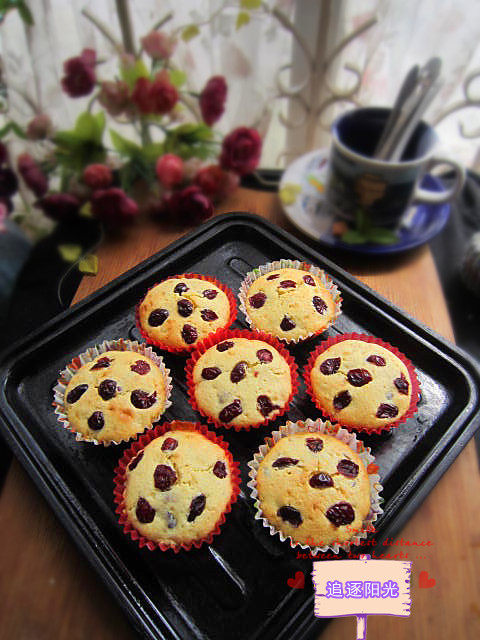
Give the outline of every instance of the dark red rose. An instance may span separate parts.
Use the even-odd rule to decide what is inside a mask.
[[[210,199],[206,197],[199,187],[195,185],[191,185],[181,191],[176,191],[167,198],[162,201],[159,215],[181,225],[195,225],[200,223],[209,218],[213,215],[213,205]]]
[[[53,193],[45,196],[39,200],[36,206],[42,209],[45,214],[46,215],[54,220],[65,220],[74,216],[77,214],[80,203],[76,197],[70,194],[64,193]]]
[[[102,104],[109,114],[113,116],[117,116],[127,110],[130,104],[129,88],[126,82],[122,81],[106,81],[101,83],[101,89],[98,97],[100,104]]]
[[[102,164],[93,164],[85,167],[83,174],[83,180],[85,184],[94,190],[99,189],[105,189],[111,185],[113,178],[110,168]]]
[[[113,226],[130,222],[138,215],[139,211],[138,206],[135,201],[128,197],[122,189],[113,187],[108,189],[96,191],[93,195],[91,201],[93,215],[109,226]]]
[[[147,114],[153,112],[153,106],[150,93],[151,81],[147,78],[141,77],[137,79],[131,98],[140,113]]]
[[[0,165],[3,165],[6,161],[8,157],[8,154],[6,146],[2,143],[0,141]]]
[[[18,170],[24,181],[37,197],[40,198],[48,191],[48,180],[46,176],[30,154],[25,153],[18,156],[17,163]]]
[[[178,93],[176,88],[172,85],[166,72],[162,72],[157,75],[150,88],[150,97],[152,105],[152,110],[154,114],[162,115],[170,112],[177,102],[178,100]]]
[[[199,186],[205,195],[215,200],[220,200],[231,194],[238,187],[239,179],[237,175],[231,172],[223,170],[219,165],[210,165],[199,170],[195,176],[194,183]]]
[[[202,117],[205,123],[210,126],[219,120],[224,112],[227,93],[227,84],[224,76],[215,76],[210,78],[202,91],[200,95],[199,101]]]
[[[220,164],[224,169],[233,171],[239,175],[244,175],[253,171],[258,165],[260,158],[262,146],[262,142],[259,133],[254,129],[250,129],[246,127],[240,127],[231,132],[223,141],[220,160]]]
[[[159,181],[165,188],[169,189],[181,182],[183,178],[183,160],[178,156],[174,154],[165,154],[157,159],[156,166],[156,174]]]
[[[15,194],[18,189],[18,181],[17,177],[13,171],[9,168],[0,169],[0,197],[4,198],[8,198],[14,194]]]
[[[72,97],[82,97],[90,94],[95,86],[96,78],[95,72],[96,52],[91,49],[83,49],[81,56],[70,58],[64,62],[64,76],[61,81],[63,89],[66,93]]]

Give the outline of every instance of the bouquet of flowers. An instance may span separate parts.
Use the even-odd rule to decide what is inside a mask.
[[[256,169],[261,153],[261,137],[255,129],[240,126],[222,139],[212,128],[224,112],[228,89],[225,78],[221,75],[210,78],[199,94],[186,90],[186,74],[172,63],[172,55],[177,44],[175,36],[155,29],[141,39],[141,47],[138,56],[119,51],[118,77],[102,79],[95,49],[84,49],[80,55],[66,60],[63,65],[62,90],[73,99],[89,98],[87,107],[70,130],[56,130],[47,113],[37,114],[24,129],[15,122],[8,122],[0,132],[0,138],[11,132],[22,138],[38,142],[35,148],[39,153],[23,153],[13,162],[4,144],[0,143],[0,223],[12,209],[12,197],[18,189],[18,178],[12,167],[16,166],[19,175],[35,198],[34,205],[54,221],[65,221],[79,215],[94,216],[108,229],[114,229],[136,218],[142,211],[162,219],[185,225],[198,224],[212,215],[214,202],[226,197],[237,187],[240,177]],[[119,124],[128,134],[119,133]]]

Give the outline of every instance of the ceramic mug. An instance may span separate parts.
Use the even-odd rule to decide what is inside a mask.
[[[465,178],[465,171],[459,164],[449,159],[434,156],[434,151],[439,139],[433,127],[422,121],[418,124],[400,161],[394,162],[379,160],[372,157],[390,112],[388,108],[371,107],[352,110],[340,116],[332,125],[332,140],[326,189],[326,203],[337,217],[354,221],[359,210],[369,215],[371,221],[375,226],[395,227],[411,204],[420,203],[440,204],[451,200],[462,188]],[[452,187],[439,192],[422,189],[419,185],[424,174],[439,164],[450,166],[456,175]]]

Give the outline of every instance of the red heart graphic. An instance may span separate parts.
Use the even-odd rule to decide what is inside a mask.
[[[289,587],[299,589],[303,589],[305,585],[305,578],[303,572],[297,571],[294,578],[287,579],[287,583]]]
[[[426,571],[421,571],[419,577],[419,587],[422,588],[431,588],[435,586],[436,582],[437,581],[433,578],[429,578],[428,576],[428,572]]]

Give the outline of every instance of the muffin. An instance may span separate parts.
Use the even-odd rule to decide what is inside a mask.
[[[168,377],[164,368],[142,353],[129,350],[107,350],[79,367],[69,380],[64,391],[62,407],[69,429],[77,433],[81,439],[106,444],[115,443],[129,439],[149,426],[161,416],[167,405],[168,388],[167,381]]]
[[[185,274],[167,279],[150,289],[137,308],[137,324],[146,341],[159,347],[174,351],[186,351],[193,350],[198,342],[219,329],[229,327],[236,318],[236,307],[233,295],[229,289],[215,280],[189,274]]]
[[[203,428],[203,433],[195,428],[201,426],[190,423],[174,422],[160,427],[154,432],[145,435],[139,449],[135,444],[124,458],[118,470],[116,500],[120,505],[118,512],[123,515],[122,522],[127,524],[127,531],[136,531],[146,540],[163,549],[170,548],[177,550],[198,545],[219,531],[219,526],[224,520],[224,514],[238,495],[238,469],[231,457],[225,444]]]
[[[259,463],[256,478],[256,484],[260,509],[264,518],[276,529],[295,542],[313,547],[321,547],[344,543],[351,540],[357,532],[361,531],[371,508],[369,476],[361,458],[345,442],[325,433],[298,432],[280,438],[270,449]]]
[[[418,395],[418,385],[412,365],[398,350],[375,338],[353,334],[347,334],[339,338],[331,339],[324,345],[320,345],[310,358],[306,373],[307,387],[315,403],[324,414],[344,426],[369,430],[376,430],[388,427],[407,418],[415,408]]]
[[[187,379],[192,404],[205,416],[219,426],[232,427],[237,430],[261,425],[283,413],[293,394],[296,386],[296,368],[292,358],[281,346],[278,342],[258,333],[246,331],[234,331],[222,333],[221,340],[211,345],[204,345],[200,351],[196,352],[187,365]]]
[[[295,342],[321,332],[330,326],[339,312],[339,301],[335,298],[337,292],[326,279],[320,270],[306,266],[302,268],[287,267],[270,269],[270,264],[260,268],[262,274],[255,278],[247,276],[240,294],[245,313],[252,327],[266,332],[288,342]],[[282,263],[272,263],[272,267]],[[292,261],[292,264],[303,264]]]

